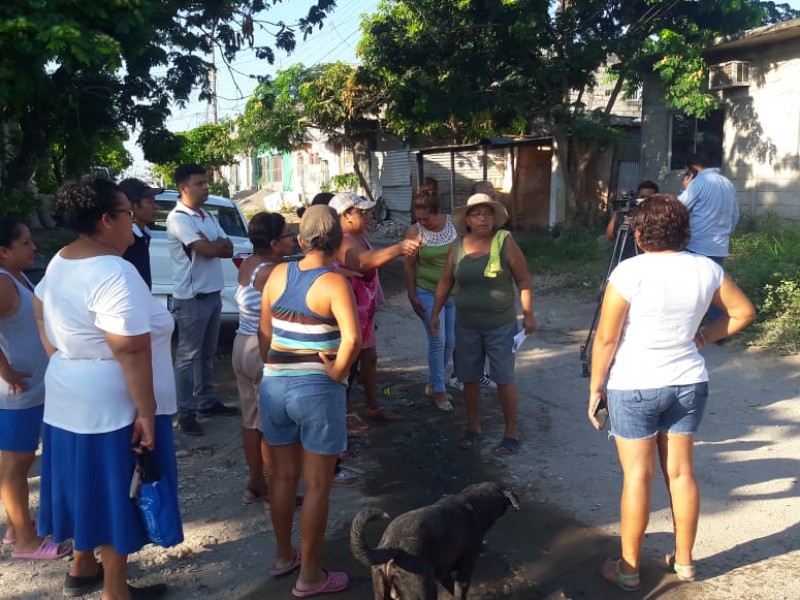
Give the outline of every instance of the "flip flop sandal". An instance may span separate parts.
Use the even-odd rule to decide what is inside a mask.
[[[267,500],[267,493],[262,494],[253,489],[248,486],[245,490],[242,495],[242,500],[243,504],[248,505],[258,502]]]
[[[461,449],[471,449],[477,446],[481,439],[481,436],[479,432],[471,430],[465,430],[464,435],[458,442],[458,444]]]
[[[609,558],[603,565],[601,569],[601,576],[610,583],[627,592],[638,590],[641,586],[640,577],[638,572],[634,574],[624,574],[620,569],[621,559],[614,560]]]
[[[1,542],[3,546],[4,545],[14,545],[16,542],[16,537],[14,533],[9,533],[7,531]],[[32,520],[31,522],[35,531],[36,526],[36,522]]]
[[[298,598],[307,598],[325,594],[341,592],[347,589],[349,583],[349,579],[346,573],[342,572],[331,572],[325,571],[326,575],[326,580],[324,584],[317,588],[309,590],[301,590],[295,587],[291,591],[292,596]]]
[[[518,439],[504,437],[498,445],[494,450],[494,454],[498,456],[508,456],[516,454],[518,451],[520,443]]]
[[[14,559],[41,560],[53,560],[60,559],[73,553],[73,548],[72,543],[67,543],[59,544],[49,538],[44,538],[40,545],[35,551],[29,552],[23,552],[13,551],[10,557]]]
[[[696,578],[696,570],[694,565],[680,565],[675,562],[675,555],[673,553],[665,556],[665,561],[667,570],[676,574],[681,581],[694,582]]]
[[[295,556],[290,564],[285,567],[280,568],[274,567],[269,570],[269,575],[272,577],[282,577],[290,574],[301,567],[301,553],[297,550]]]
[[[369,429],[370,426],[355,412],[346,414],[346,425],[348,429],[359,431],[363,431]]]
[[[377,420],[392,421],[399,420],[403,417],[397,413],[385,407],[379,407],[375,409],[367,409],[367,413],[368,417]]]

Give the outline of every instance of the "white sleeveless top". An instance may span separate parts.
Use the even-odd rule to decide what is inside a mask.
[[[269,261],[264,261],[255,268],[250,277],[249,284],[246,286],[239,285],[235,293],[234,298],[237,303],[239,311],[239,326],[235,333],[243,335],[256,335],[259,327],[262,295],[260,291],[253,287],[254,282],[261,268],[272,263]]]

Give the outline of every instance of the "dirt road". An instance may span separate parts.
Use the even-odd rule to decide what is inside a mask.
[[[390,306],[380,314],[378,336],[381,383],[393,392],[383,400],[403,414],[403,421],[371,428],[350,464],[366,472],[362,486],[333,490],[325,566],[345,570],[353,576],[350,590],[336,596],[342,600],[371,599],[369,570],[356,563],[349,552],[348,527],[354,513],[365,504],[379,505],[393,515],[433,501],[474,481],[501,480],[515,489],[522,499],[521,511],[506,514],[489,534],[470,594],[470,599],[646,598],[691,599],[798,599],[800,591],[796,570],[800,560],[800,502],[798,496],[800,441],[800,361],[796,357],[778,358],[732,345],[708,349],[713,392],[697,446],[697,466],[704,497],[697,551],[699,581],[683,584],[660,568],[660,557],[670,549],[669,507],[662,485],[656,485],[640,593],[623,594],[601,581],[596,571],[605,557],[618,554],[618,497],[621,479],[612,442],[589,426],[585,416],[587,380],[581,378],[578,351],[595,305],[567,294],[536,295],[536,313],[541,329],[525,343],[517,359],[523,443],[519,456],[498,460],[490,451],[502,435],[501,416],[492,393],[484,393],[483,422],[485,441],[478,450],[464,451],[455,445],[464,426],[463,404],[457,392],[454,413],[440,413],[422,394],[426,378],[424,333],[402,292],[399,263],[382,274]],[[262,505],[241,505],[240,498],[246,478],[237,417],[207,421],[205,438],[177,436],[186,542],[174,549],[147,548],[131,558],[131,575],[140,582],[166,581],[173,588],[169,598],[289,598],[293,578],[269,580],[265,574],[274,559],[272,530]],[[0,558],[0,599],[59,598],[66,562],[36,564],[11,560],[5,547]],[[221,394],[227,402],[236,398],[230,365],[231,330],[223,334],[217,371]],[[380,537],[380,524],[367,531],[373,543]],[[33,505],[37,505],[38,475],[32,479]]]

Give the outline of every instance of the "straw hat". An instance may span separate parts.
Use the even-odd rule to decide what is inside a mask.
[[[453,210],[451,217],[456,228],[463,234],[467,232],[466,221],[466,215],[469,210],[476,206],[485,205],[493,209],[494,215],[494,228],[497,229],[501,227],[507,222],[509,217],[506,209],[503,204],[492,199],[492,197],[484,193],[476,193],[469,197],[465,206],[458,207]]]

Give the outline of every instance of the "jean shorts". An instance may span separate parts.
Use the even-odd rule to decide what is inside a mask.
[[[485,331],[464,327],[459,324],[456,315],[454,363],[457,376],[464,383],[479,381],[484,374],[484,365],[487,358],[489,363],[489,377],[499,385],[514,384],[514,360],[515,356],[512,351],[514,335],[519,331],[516,320],[491,330]]]
[[[659,388],[631,390],[607,390],[611,434],[616,437],[635,440],[652,438],[660,432],[666,432],[685,435],[696,435],[703,416],[708,396],[708,382],[702,382],[694,384],[670,386]]]
[[[318,455],[333,455],[345,452],[347,443],[346,422],[346,387],[340,383],[330,380],[326,375],[314,375],[298,376],[264,376],[260,386],[259,405],[264,437],[267,443],[274,446],[300,443],[305,451]]]

